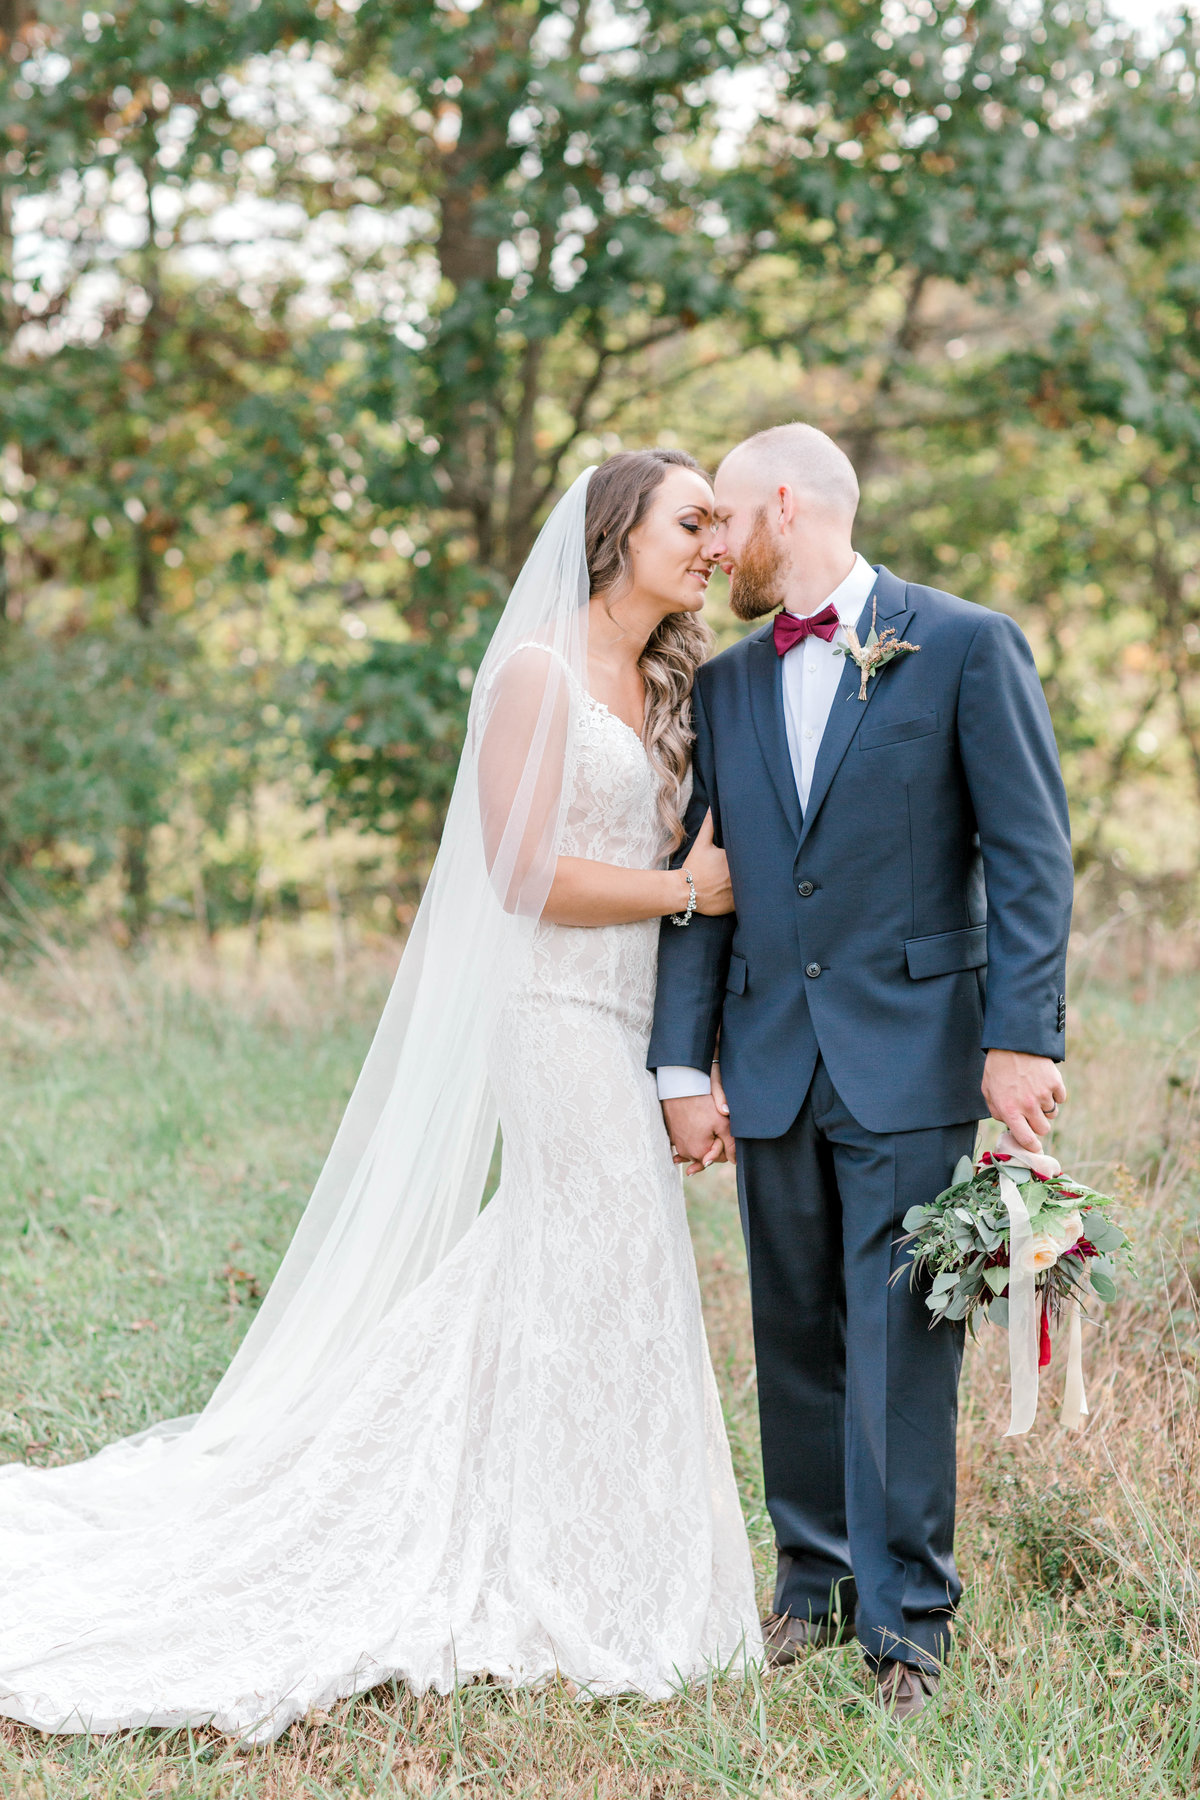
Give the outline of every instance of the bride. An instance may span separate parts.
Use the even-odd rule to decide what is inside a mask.
[[[741,1665],[761,1651],[750,1558],[704,1333],[681,1188],[646,1064],[660,919],[733,910],[724,857],[705,830],[681,872],[665,869],[688,790],[689,691],[707,642],[702,613],[713,495],[693,460],[675,451],[621,453],[578,479],[553,512],[514,588],[475,686],[467,738],[440,853],[377,1034],[323,1172],[263,1307],[203,1413],[160,1425],[66,1468],[0,1470],[0,1713],[52,1732],[209,1724],[267,1742],[308,1710],[395,1677],[419,1692],[485,1676],[522,1685],[563,1674],[591,1692],[665,1696],[711,1666]],[[498,1116],[504,1140],[501,1186],[480,1212]]]

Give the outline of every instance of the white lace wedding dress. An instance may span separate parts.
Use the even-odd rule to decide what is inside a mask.
[[[226,1478],[221,1463],[176,1501],[139,1468],[136,1440],[62,1470],[0,1470],[0,1713],[55,1732],[209,1723],[247,1738],[267,1741],[308,1710],[395,1676],[421,1692],[486,1674],[517,1684],[562,1674],[593,1691],[665,1696],[712,1665],[740,1666],[761,1651],[750,1558],[707,1346],[681,1188],[644,1061],[655,982],[657,921],[595,929],[536,926],[530,975],[504,1011],[490,1061],[504,1132],[501,1188],[445,1260],[380,1323],[348,1368],[331,1370],[322,1427],[297,1435],[284,1418]],[[655,780],[638,736],[595,701],[574,707],[564,853],[636,867],[653,866],[661,851]]]

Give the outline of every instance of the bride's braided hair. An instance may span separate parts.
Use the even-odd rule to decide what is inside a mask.
[[[694,735],[691,723],[691,691],[697,669],[710,653],[714,638],[700,615],[682,612],[666,616],[652,634],[638,662],[647,697],[642,733],[647,755],[659,778],[658,812],[673,851],[685,837],[680,806]],[[687,453],[671,448],[616,453],[595,470],[587,488],[585,536],[587,566],[592,594],[615,597],[632,573],[627,540],[642,518],[668,467],[679,466],[705,473],[698,462]]]

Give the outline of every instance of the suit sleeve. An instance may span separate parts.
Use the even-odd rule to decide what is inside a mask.
[[[655,1013],[647,1061],[650,1070],[667,1065],[685,1066],[703,1071],[709,1069],[714,1058],[735,923],[734,915],[712,917],[695,913],[687,927],[675,927],[667,917],[661,923]],[[710,807],[713,813],[715,842],[722,844],[719,798],[716,785],[711,732],[700,678],[693,691],[693,721],[696,737],[693,749],[693,790],[685,818],[685,843],[671,860],[673,868],[682,865]]]
[[[1043,1055],[1061,1061],[1065,1054],[1065,965],[1074,888],[1067,802],[1051,720],[1030,647],[1016,623],[1004,614],[992,614],[978,627],[965,659],[960,685],[957,721],[960,752],[976,819],[986,885],[988,970],[982,1046]]]

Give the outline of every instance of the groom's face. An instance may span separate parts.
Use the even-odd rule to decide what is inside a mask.
[[[734,467],[719,470],[715,487],[716,529],[712,551],[730,579],[730,608],[739,619],[750,621],[770,613],[782,604],[789,559],[788,542],[778,529],[772,529],[773,516],[764,500],[760,486],[739,478],[734,458]]]

